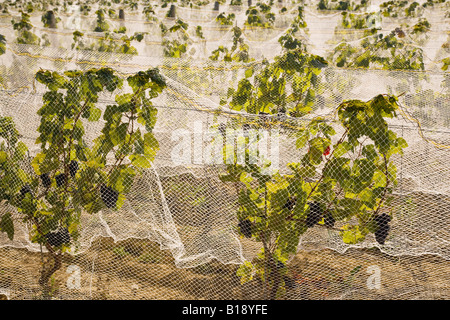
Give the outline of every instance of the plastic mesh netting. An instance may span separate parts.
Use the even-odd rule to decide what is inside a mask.
[[[401,1],[287,1],[258,2],[236,0],[213,2],[96,1],[72,2],[2,2],[0,20],[0,179],[0,295],[12,299],[446,299],[450,298],[450,77],[447,68],[450,63],[450,2],[433,0],[413,2]]]

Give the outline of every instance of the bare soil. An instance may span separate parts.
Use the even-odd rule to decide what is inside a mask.
[[[54,274],[52,299],[161,299],[168,300],[197,299],[260,299],[262,291],[258,279],[242,285],[236,275],[237,265],[227,265],[214,261],[191,269],[183,269],[176,266],[170,252],[160,249],[157,243],[144,240],[131,239],[115,243],[111,238],[98,238],[87,252],[76,256],[65,256],[62,268]],[[394,257],[381,253],[377,248],[363,250],[348,250],[344,255],[331,250],[322,250],[307,252],[299,252],[288,264],[290,278],[294,280],[294,286],[286,291],[282,299],[450,299],[450,262],[435,256],[426,256],[414,257],[410,256]],[[41,290],[37,283],[43,263],[48,266],[45,255],[24,249],[2,248],[0,252],[0,294],[6,295],[10,299],[40,299]],[[79,287],[73,282],[74,274],[67,272],[74,269],[73,265],[80,268]],[[379,270],[379,288],[373,280],[373,272],[369,270]]]

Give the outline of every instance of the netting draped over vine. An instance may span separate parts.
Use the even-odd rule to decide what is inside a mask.
[[[81,248],[88,247],[95,236],[110,236],[117,241],[131,237],[155,239],[165,247],[172,250],[180,265],[193,266],[214,257],[226,263],[239,262],[243,259],[241,245],[233,227],[233,195],[224,193],[217,178],[222,166],[195,164],[188,166],[175,166],[171,154],[176,142],[171,140],[172,132],[178,129],[194,130],[194,120],[202,123],[205,129],[219,123],[227,123],[232,117],[239,117],[251,123],[255,117],[229,111],[217,117],[215,113],[220,106],[214,102],[215,97],[196,94],[199,88],[182,82],[184,73],[190,75],[190,69],[173,70],[161,61],[162,72],[168,79],[168,91],[157,100],[159,119],[155,131],[161,146],[153,167],[142,179],[146,183],[138,183],[125,207],[117,212],[104,212],[92,217],[88,217],[81,240]],[[436,121],[428,121],[420,112],[424,107],[418,108],[414,119],[414,109],[403,102],[404,113],[391,124],[399,135],[408,138],[409,147],[404,156],[397,160],[401,181],[396,191],[402,196],[421,192],[438,193],[442,197],[448,196],[450,192],[446,178],[449,174],[445,155],[448,153],[446,131],[447,119],[438,116],[448,105],[441,109],[427,108],[436,112]],[[32,79],[34,70],[25,67],[32,61],[39,67],[54,63],[49,52],[39,52],[40,58],[32,58],[18,45],[16,53],[5,55],[3,59],[13,59],[27,73],[22,73],[19,79],[9,78],[19,82],[15,87],[21,90],[5,91],[2,101],[2,116],[12,116],[30,149],[32,155],[37,149],[35,128],[39,121],[36,112],[40,105],[42,92]],[[321,105],[316,110],[316,114],[331,115],[337,95],[343,100],[357,98],[366,100],[380,92],[384,92],[400,86],[412,78],[429,77],[428,86],[438,86],[444,75],[395,71],[354,71],[329,68],[323,72],[325,77],[344,77],[353,83],[352,91],[337,93],[325,88],[321,96]],[[181,199],[174,200],[169,186],[161,185],[161,176],[168,179],[178,175],[185,175],[188,183],[198,184],[202,192],[190,195],[192,201],[201,195],[210,198],[202,201],[212,203],[218,208],[206,210],[215,213],[211,215],[198,205],[193,205],[192,210],[197,211],[198,221],[190,221],[200,229],[190,234],[176,228],[173,216],[184,215],[175,203]],[[282,131],[280,141],[280,168],[285,168],[286,164],[301,156],[291,147],[295,140],[295,128],[300,127],[305,120],[284,119],[288,126]],[[449,240],[437,232],[435,241],[423,240],[423,247],[410,244],[420,253],[435,253],[448,258],[448,252],[440,242]],[[321,245],[344,251],[341,241],[332,241],[333,237],[319,230],[306,234],[302,243],[317,242]],[[213,79],[230,77],[231,73],[243,71],[217,68],[207,69],[190,62],[190,68],[209,76]],[[382,249],[398,254],[412,252],[409,243],[417,243],[400,232],[396,246]],[[432,215],[428,210],[423,218],[418,211],[415,221],[422,222],[431,219]],[[445,207],[445,202],[440,202],[434,210],[437,218]],[[25,232],[21,245],[32,247]],[[94,134],[100,128],[87,124],[88,132]],[[152,198],[149,203],[134,200],[143,196]],[[277,119],[272,126],[274,130],[284,124]],[[224,90],[223,86],[215,88],[210,81],[208,90]],[[207,220],[212,227],[210,231],[202,230]],[[128,63],[127,68],[145,69],[145,65],[133,66]],[[112,102],[106,95],[101,103],[105,105]],[[368,86],[366,81],[376,82],[378,86]],[[204,232],[209,232],[210,241],[206,241]],[[421,120],[421,126],[409,119]],[[90,65],[95,63],[95,56],[91,56]],[[187,193],[187,186],[178,186]],[[64,57],[59,51],[58,58]],[[367,246],[374,245],[369,240]]]
[[[445,7],[423,10],[421,17],[429,19],[432,26],[431,31],[422,37],[405,28],[409,38],[400,39],[395,57],[408,55],[412,47],[421,49],[405,59],[410,64],[402,70],[385,67],[392,63],[389,49],[379,46],[371,54],[388,60],[378,59],[374,68],[366,68],[356,65],[360,54],[368,53],[366,41],[377,41],[378,34],[367,34],[365,30],[347,29],[340,26],[342,17],[340,12],[327,15],[316,11],[314,5],[306,6],[305,20],[308,27],[295,33],[309,51],[333,61],[319,67],[314,88],[304,102],[310,108],[301,118],[285,112],[269,114],[271,105],[265,105],[265,112],[258,115],[235,109],[229,99],[244,78],[252,79],[281,53],[279,40],[297,15],[298,3],[283,3],[288,13],[278,16],[271,28],[243,27],[243,40],[248,46],[248,56],[252,59],[227,61],[210,59],[211,52],[221,46],[232,47],[234,41],[232,27],[248,18],[244,7],[221,5],[219,11],[193,9],[177,6],[178,18],[193,26],[202,24],[204,39],[194,36],[191,28],[186,55],[179,58],[167,57],[161,43],[175,35],[159,36],[160,26],[142,13],[131,14],[125,21],[111,18],[111,30],[126,25],[127,33],[146,32],[143,42],[133,43],[139,54],[130,55],[113,52],[100,52],[85,43],[94,43],[106,33],[91,31],[97,20],[94,8],[89,15],[65,13],[68,18],[60,29],[34,28],[38,37],[48,33],[51,45],[45,46],[14,43],[14,31],[10,23],[10,16],[0,17],[0,33],[6,36],[7,50],[0,57],[0,117],[12,117],[29,151],[23,167],[26,172],[34,173],[31,161],[42,149],[36,142],[40,118],[37,112],[42,106],[47,88],[34,77],[39,70],[65,71],[107,67],[113,68],[122,80],[142,70],[158,68],[168,85],[152,102],[157,111],[157,120],[152,131],[160,147],[151,166],[136,178],[120,210],[105,208],[94,214],[81,213],[78,241],[71,246],[70,254],[90,277],[82,279],[83,296],[92,297],[92,279],[96,273],[94,263],[103,253],[99,239],[110,238],[116,243],[134,240],[155,243],[170,256],[176,268],[198,268],[216,260],[223,264],[238,266],[257,257],[263,244],[242,235],[236,213],[240,209],[239,197],[232,183],[225,183],[220,177],[227,172],[226,164],[209,160],[210,153],[221,149],[223,141],[217,141],[221,128],[235,129],[247,125],[268,138],[265,153],[282,175],[290,175],[289,164],[300,160],[309,150],[295,147],[299,132],[310,120],[320,117],[337,131],[330,141],[335,145],[344,132],[337,115],[337,108],[343,101],[356,100],[367,101],[380,94],[399,96],[397,117],[387,120],[391,131],[408,142],[403,153],[392,156],[398,182],[393,191],[393,201],[385,208],[392,216],[389,236],[384,244],[379,244],[372,233],[353,244],[343,242],[341,227],[356,224],[356,219],[338,222],[330,229],[321,224],[309,229],[301,235],[297,252],[308,252],[331,250],[345,256],[357,249],[378,247],[382,253],[395,257],[419,257],[431,255],[450,261],[450,161],[450,123],[449,72],[442,70],[443,59],[448,58],[448,26]],[[8,257],[10,247],[34,252],[48,251],[30,240],[31,225],[21,222],[21,215],[13,206],[5,205],[0,213],[12,212],[16,232],[12,241],[6,233],[0,233],[0,247]],[[210,290],[198,283],[188,294],[214,298],[235,297],[213,278]],[[101,119],[97,122],[84,121],[86,143],[91,146],[106,122]],[[102,92],[96,104],[103,116],[109,105],[116,103],[114,94]],[[216,17],[220,12],[235,13],[235,20],[230,27],[217,24]],[[386,17],[379,32],[387,37],[399,23]],[[338,60],[344,42],[354,58],[351,62]],[[171,26],[176,21],[164,18],[168,8],[157,8],[154,15]],[[74,44],[74,26],[84,32],[85,45]],[[183,271],[164,270],[168,283],[182,277]],[[144,257],[137,244],[139,259],[148,259],[158,264],[161,258]],[[123,289],[123,297],[137,297],[132,289]],[[295,80],[286,87],[287,96],[295,91]],[[127,276],[140,268],[134,264],[131,270],[120,269]],[[40,16],[31,14],[32,25],[39,25]],[[114,254],[121,259],[130,253],[115,250]],[[288,298],[303,298],[303,293],[293,292]],[[423,66],[413,69],[417,59],[421,59]],[[337,288],[333,297],[344,297]],[[143,298],[162,298],[148,293]],[[286,108],[292,108],[293,102],[287,99]],[[251,286],[250,291],[256,296],[258,291]],[[28,293],[20,293],[17,297],[29,297]],[[347,150],[350,158],[358,153]],[[127,89],[117,89],[122,94],[128,93]],[[24,271],[24,279],[31,276]],[[392,295],[388,289],[385,297]],[[21,290],[18,283],[14,290]],[[295,257],[288,262],[297,262]]]

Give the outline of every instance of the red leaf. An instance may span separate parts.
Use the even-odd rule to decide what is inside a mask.
[[[329,155],[331,150],[330,146],[328,146],[324,152],[323,155],[325,156]]]

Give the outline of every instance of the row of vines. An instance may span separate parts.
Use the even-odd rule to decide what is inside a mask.
[[[367,25],[367,17],[355,14],[367,7],[367,1],[344,1],[320,0],[315,9],[322,11],[342,11],[342,28],[364,29],[364,38],[356,45],[351,42],[340,43],[327,58],[313,54],[302,36],[308,33],[303,3],[291,5],[294,16],[278,40],[279,52],[274,59],[257,62],[244,35],[247,27],[273,28],[277,16],[289,11],[283,4],[249,2],[243,27],[237,26],[234,13],[214,12],[214,23],[230,29],[231,43],[219,46],[208,54],[208,60],[226,63],[243,63],[249,66],[243,75],[236,73],[236,86],[227,87],[220,104],[234,110],[261,117],[281,116],[307,122],[295,131],[295,148],[302,150],[302,157],[288,164],[288,174],[269,173],[251,161],[251,151],[248,146],[257,125],[230,118],[224,128],[244,130],[245,161],[239,161],[236,154],[219,179],[237,192],[236,233],[261,244],[262,248],[256,258],[241,265],[237,272],[242,284],[255,279],[261,283],[266,299],[282,298],[292,282],[286,264],[296,252],[301,237],[309,228],[325,228],[337,230],[346,244],[362,242],[368,234],[374,234],[377,242],[383,246],[389,234],[392,217],[389,204],[398,181],[394,160],[409,144],[390,129],[388,121],[398,116],[400,94],[380,94],[367,101],[355,100],[332,101],[337,117],[334,121],[321,117],[305,120],[316,108],[324,86],[334,87],[341,79],[324,79],[323,72],[327,67],[424,71],[424,53],[414,44],[433,27],[425,18],[411,26],[401,25],[388,33]],[[15,232],[14,209],[29,227],[30,242],[42,245],[53,262],[41,271],[42,299],[50,298],[50,279],[61,267],[62,256],[77,244],[82,214],[94,214],[102,210],[120,210],[137,176],[150,167],[158,154],[159,144],[153,132],[159,111],[152,101],[167,91],[166,76],[156,67],[124,77],[111,67],[84,70],[38,70],[33,77],[44,90],[38,114],[40,122],[37,128],[40,151],[31,159],[12,118],[0,117],[0,201],[11,210],[1,214],[0,229],[13,241]],[[159,26],[164,57],[181,58],[189,54],[189,45],[205,38],[201,25],[191,26],[178,17],[172,2],[102,0],[94,12],[92,0],[79,6],[83,15],[94,15],[95,21],[93,31],[102,35],[93,43],[88,43],[84,31],[73,31],[71,49],[138,55],[138,49],[131,44],[143,41],[149,34],[140,31],[128,36],[126,26],[113,30],[107,19],[127,20],[128,12],[141,14]],[[18,45],[53,46],[48,39],[33,32],[32,15],[39,14],[44,28],[57,29],[72,1],[6,1],[0,6],[3,14],[21,13],[11,21]],[[383,4],[381,14],[386,17],[420,16],[420,10],[444,4],[442,0],[429,0],[421,6],[392,0]],[[441,92],[431,92],[434,101],[444,103],[450,93],[447,73]],[[103,123],[92,142],[87,141],[85,122]],[[413,85],[419,93],[418,74],[413,74],[404,85],[408,90]],[[106,92],[114,97],[114,102],[102,108],[100,98]],[[0,35],[0,54],[6,55],[9,44],[5,36]],[[180,7],[198,8],[204,5],[198,1],[181,1]],[[445,72],[450,64],[449,57],[439,59],[441,71]],[[164,22],[156,17],[156,6],[167,13]],[[415,96],[409,93],[405,98],[408,104],[414,105]],[[227,156],[230,146],[223,145],[223,156]],[[231,6],[243,6],[242,2],[233,0]],[[448,53],[448,41],[441,48]],[[223,126],[218,135],[227,135]],[[23,168],[32,165],[32,173]],[[252,139],[263,139],[256,133]],[[181,71],[186,79],[189,71]]]

